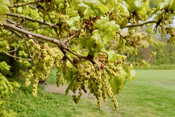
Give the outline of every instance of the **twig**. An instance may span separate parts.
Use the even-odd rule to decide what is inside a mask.
[[[13,30],[9,28],[6,29],[8,30],[15,34],[20,38],[24,38],[22,36]]]
[[[16,47],[14,50],[8,51],[7,50],[8,53],[18,51],[16,50],[20,47]]]
[[[33,9],[37,9],[36,7],[35,7],[31,5],[28,6]],[[42,12],[42,10],[40,9],[38,9],[39,11]]]
[[[34,60],[33,56],[32,56],[28,45],[26,39],[25,40],[25,41],[28,53],[32,61]]]
[[[46,26],[44,27],[40,27],[32,29],[29,29],[29,31],[33,31],[39,29],[52,28],[50,26]]]
[[[20,4],[16,4],[12,6],[9,6],[9,8],[16,7],[27,6],[25,5],[33,4],[38,2],[42,2],[42,0],[37,0],[35,1],[26,3]]]
[[[18,24],[17,22],[15,26],[19,27],[24,21],[26,19],[23,18]]]
[[[15,56],[12,55],[7,52],[3,51],[3,53],[11,57],[23,60],[32,61],[31,59],[27,59]]]
[[[79,36],[80,33],[80,29],[78,32],[71,36],[67,38],[63,39],[63,43],[67,44],[65,43],[67,43],[72,39],[78,36]]]
[[[125,26],[127,27],[134,27],[141,26],[151,23],[156,23],[156,21],[154,20],[150,21],[147,21],[140,24],[130,25]]]
[[[68,48],[66,49],[65,50],[76,56],[80,59],[84,59],[89,61],[93,63],[94,64],[95,64],[95,60],[94,62],[93,58],[94,57],[90,58],[87,56],[83,56],[79,54],[76,53]]]
[[[72,59],[66,54],[65,53],[66,58],[73,64],[74,64]]]
[[[17,23],[13,21],[8,19],[7,17],[6,20],[10,23],[15,25],[20,28],[25,29],[25,28],[19,25],[18,26],[16,25]]]
[[[37,22],[41,24],[47,25],[51,27],[55,27],[55,25],[45,22],[44,22],[40,20],[29,17],[18,14],[12,13],[6,13],[6,15],[11,16],[18,17],[19,18],[23,18],[30,21],[35,22]]]
[[[82,55],[76,53],[68,48],[64,48],[64,50],[65,50],[76,56],[80,59],[83,59],[81,58],[86,59],[88,58],[86,56],[82,56]]]

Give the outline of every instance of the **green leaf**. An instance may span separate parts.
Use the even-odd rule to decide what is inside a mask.
[[[85,11],[84,12],[85,17],[86,16],[91,16],[89,15],[94,13],[93,12],[89,6],[88,9],[87,7]]]
[[[119,5],[118,9],[116,6],[115,9],[116,10],[120,9],[122,13],[123,13],[128,16],[129,16],[129,12],[127,8],[127,7],[120,3],[118,3],[118,7]]]
[[[102,14],[106,13],[108,11],[108,7],[107,6],[100,3],[100,1],[97,5],[97,2],[93,5],[94,9],[96,9]]]
[[[102,42],[101,37],[98,31],[99,30],[95,30],[92,32],[92,36],[90,38],[84,37],[86,38],[80,38],[80,41],[81,45],[87,49],[88,49],[89,53],[89,55],[93,55],[97,52],[101,51],[104,47],[104,46]]]
[[[7,13],[9,10],[7,6],[2,4],[0,4],[0,15],[4,15],[6,11]]]
[[[72,70],[68,69],[66,72],[66,74],[64,76],[65,79],[69,81],[70,81],[69,85],[66,90],[65,93],[66,96],[69,92],[69,90],[73,90],[74,83],[76,83],[75,80],[77,76],[77,70]]]
[[[134,2],[135,6],[139,8],[139,7],[143,7],[142,0],[138,0]]]
[[[108,11],[108,7],[104,4],[105,3],[100,1],[100,0],[93,1],[95,0],[76,0],[72,3],[74,3],[73,5],[75,9],[76,10],[80,11],[84,16],[84,18],[87,18],[91,15],[95,16],[94,17],[102,15]]]
[[[118,54],[116,54],[114,50],[108,50],[110,51],[104,50],[107,54],[108,56],[108,60],[109,62],[113,62],[117,60],[119,60],[119,61],[123,59],[125,60],[126,58],[126,56]]]
[[[10,70],[11,66],[9,66],[5,61],[1,61],[3,62],[0,62],[0,73],[2,73],[4,75],[10,75],[11,74]]]
[[[140,65],[143,66],[149,67],[150,65],[147,61],[143,60],[141,60]]]
[[[158,8],[159,9],[163,9],[168,7],[169,5],[169,0],[165,0],[167,1],[161,2],[159,3]]]
[[[0,4],[7,5],[11,4],[10,3],[9,0],[0,0]],[[0,6],[0,8],[1,8],[1,7]]]
[[[100,20],[96,20],[98,21],[93,25],[98,28],[98,31],[101,37],[101,39],[103,43],[103,44],[107,44],[108,43],[113,39],[114,39],[115,35],[116,37],[116,32],[118,32],[120,27],[118,24],[116,24],[114,20],[110,21],[109,22],[109,17],[108,16],[104,17],[100,17],[102,18]]]
[[[170,0],[168,10],[172,11],[175,10],[175,0]]]
[[[144,0],[146,1],[140,0],[133,0],[129,1],[123,2],[125,6],[127,6],[128,9],[130,13],[133,13],[135,10],[136,14],[135,13],[137,20],[145,20],[149,17],[147,17],[147,11],[148,13],[150,8],[149,5],[149,0]]]
[[[115,94],[119,94],[122,90],[126,81],[127,77],[127,73],[124,71],[122,67],[119,67],[119,71],[117,72],[119,76],[117,77],[111,76],[111,77],[109,81],[110,85],[112,88],[112,90],[114,94],[115,96]]]
[[[75,77],[73,77],[72,80],[69,85],[65,91],[65,95],[66,95],[70,92],[68,91],[73,89],[73,86],[75,82],[74,83]]]

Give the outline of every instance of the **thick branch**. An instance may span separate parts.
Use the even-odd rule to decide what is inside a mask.
[[[54,38],[49,37],[34,33],[24,30],[19,28],[14,25],[5,23],[3,23],[3,26],[8,29],[14,30],[27,35],[31,35],[31,36],[39,38],[53,43],[57,44],[59,48],[62,48],[67,51],[71,53],[79,58],[85,58],[87,57],[78,54],[74,52],[68,48],[67,47],[66,45],[65,45],[60,41]]]
[[[154,20],[150,21],[147,21],[140,24],[130,25],[125,26],[127,27],[134,27],[141,26],[151,23],[156,23],[156,21]]]
[[[57,44],[58,47],[62,50],[63,50],[67,51],[76,56],[80,59],[85,59],[91,61],[93,63],[95,63],[92,59],[85,56],[83,56],[74,52],[67,47],[64,43],[54,38],[49,37],[34,33],[27,31],[23,29],[21,29],[15,26],[15,25],[4,23],[2,23],[4,27],[8,29],[17,31],[21,33],[26,34],[26,35],[31,37],[31,36],[39,38],[43,40],[44,40]]]
[[[33,22],[37,22],[41,24],[47,25],[51,27],[54,27],[55,25],[45,22],[44,22],[40,20],[29,17],[18,14],[12,13],[6,13],[6,15],[11,16],[17,17],[20,18],[24,18],[25,19]]]
[[[49,37],[34,33],[27,31],[23,29],[21,29],[17,27],[16,26],[11,24],[3,23],[3,26],[6,28],[14,30],[27,35],[31,35],[31,36],[39,38],[44,40],[49,41],[58,45],[59,48],[63,47],[62,41],[61,43],[59,40],[58,40],[54,38]]]
[[[43,1],[41,0],[37,0],[35,1],[26,3],[20,4],[16,4],[12,6],[9,6],[9,8],[16,7],[26,6],[27,5],[32,4]]]

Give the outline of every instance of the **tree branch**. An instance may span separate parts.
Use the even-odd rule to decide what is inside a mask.
[[[31,5],[28,6],[33,9],[37,9],[37,8]],[[40,10],[39,8],[38,11],[42,12],[41,8]]]
[[[134,27],[141,26],[151,23],[156,23],[156,21],[154,20],[150,21],[147,21],[140,24],[130,25],[125,26],[127,27]]]
[[[74,65],[73,60],[66,54],[63,55],[67,57],[66,58],[70,61],[72,65]]]
[[[6,29],[10,31],[14,34],[16,34],[19,38],[23,38],[23,36],[22,36],[13,30],[8,28]]]
[[[68,48],[63,49],[70,53],[76,56],[80,59],[84,59],[89,61],[93,63],[94,65],[95,63],[95,61],[94,63],[93,58],[89,58],[88,56],[83,56],[79,54],[76,53]]]
[[[29,31],[33,31],[39,29],[51,28],[48,26],[44,26],[46,27],[41,27],[30,29],[29,30]]]
[[[15,26],[15,25],[4,23],[2,23],[5,28],[17,31],[21,33],[26,34],[26,35],[31,37],[31,36],[39,38],[43,40],[51,42],[57,44],[57,45],[60,49],[64,51],[64,50],[67,51],[76,56],[80,59],[85,59],[91,61],[93,63],[95,62],[90,58],[86,57],[88,56],[83,56],[74,52],[67,47],[64,43],[54,38],[49,37],[34,33],[27,31],[23,29],[21,29]]]
[[[78,36],[79,36],[80,32],[80,29],[78,32],[71,36],[67,38],[63,39],[63,43],[65,44],[69,42],[70,40]]]
[[[30,21],[35,22],[37,22],[41,24],[47,25],[51,27],[55,27],[55,25],[45,22],[44,22],[40,20],[29,17],[23,15],[12,13],[6,13],[6,15],[11,16],[18,17],[19,18],[23,18]]]
[[[9,53],[17,51],[17,49],[20,47],[16,47],[14,50],[8,51],[7,52]]]
[[[32,61],[31,59],[27,59],[15,56],[12,55],[7,52],[3,51],[3,53],[11,57],[23,60]]]
[[[33,4],[38,2],[42,2],[42,0],[37,0],[35,1],[26,3],[20,4],[16,4],[12,6],[9,6],[9,8],[16,7],[27,6],[25,5]]]
[[[7,17],[6,19],[7,21],[12,24],[16,25],[17,23],[13,21],[8,19]],[[25,29],[25,28],[19,25],[16,27],[22,28],[20,29]]]
[[[25,38],[25,42],[27,49],[28,53],[32,61],[34,60],[33,56],[32,56],[28,45],[26,40]]]
[[[30,35],[34,37],[35,37],[51,42],[57,44],[59,48],[66,48],[65,45],[61,44],[63,43],[58,40],[54,38],[49,37],[34,33],[27,31],[23,29],[21,29],[15,26],[15,25],[4,23],[2,23],[5,28],[11,29],[19,32],[28,35],[26,36]]]
[[[74,55],[81,59],[83,58],[86,59],[88,57],[80,55],[76,53],[68,48],[65,48],[63,49]]]

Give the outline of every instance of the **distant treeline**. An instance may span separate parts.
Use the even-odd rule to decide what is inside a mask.
[[[175,45],[164,43],[166,42],[159,42],[158,46],[154,47],[150,46],[149,48],[144,48],[146,49],[141,48],[138,50],[138,54],[136,55],[129,55],[128,57],[128,61],[135,62],[142,60],[145,60],[152,64],[175,64]],[[156,55],[154,56],[152,52],[154,52],[155,53],[156,51]]]

